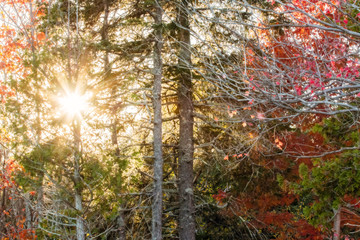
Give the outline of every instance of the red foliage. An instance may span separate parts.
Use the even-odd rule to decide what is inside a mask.
[[[24,49],[33,49],[41,43],[44,39],[44,33],[38,33],[36,42],[33,35],[36,31],[37,19],[28,16],[41,16],[42,14],[37,14],[45,6],[36,6],[35,1],[31,0],[0,0],[1,3],[7,5],[4,9],[10,9],[5,16],[2,12],[3,23],[0,27],[0,73],[6,77],[10,76],[15,79],[20,79],[27,76],[29,72],[28,68],[24,66],[23,58],[22,54]],[[15,174],[24,169],[13,160],[7,159],[1,162],[0,171],[0,194],[1,198],[0,215],[0,239],[3,240],[17,239],[22,240],[36,240],[35,229],[27,229],[25,222],[25,213],[24,204],[26,199],[22,198],[23,190],[15,183]],[[6,98],[14,95],[14,91],[0,83],[0,101],[4,103]],[[3,133],[0,138],[3,145],[10,141],[9,137]],[[34,5],[29,9],[29,4]],[[30,14],[30,9],[34,11]]]
[[[292,108],[299,111],[326,114],[333,114],[335,106],[345,106],[351,108],[348,104],[354,100],[359,92],[358,81],[360,64],[353,49],[358,49],[359,45],[358,41],[351,35],[351,31],[332,31],[337,28],[345,28],[349,22],[344,3],[340,1],[310,1],[293,0],[283,4],[274,11],[288,20],[293,27],[283,28],[279,32],[278,28],[270,29],[273,23],[262,22],[255,31],[258,38],[257,43],[247,45],[247,60],[248,70],[243,74],[247,80],[243,81],[254,91],[250,91],[249,100],[263,104],[267,98],[267,108],[273,111],[273,117],[291,115],[295,114],[288,110]],[[307,116],[310,123],[315,114]],[[324,21],[330,25],[323,26]],[[282,24],[280,21],[274,24]]]
[[[357,230],[359,229],[360,225],[360,213],[359,213],[348,208],[342,207],[341,210],[341,226],[346,226],[352,229]],[[358,208],[359,208],[359,206],[355,206]],[[359,203],[359,202],[360,201],[356,202]],[[358,203],[357,205],[359,205]]]
[[[0,208],[0,218],[2,225],[0,228],[0,239],[3,240],[13,239],[26,240],[32,240],[36,239],[35,230],[33,229],[27,229],[25,225],[25,215],[24,210],[21,206],[23,205],[23,199],[21,195],[21,190],[15,182],[14,177],[16,173],[24,169],[13,160],[7,160],[3,165],[0,172],[0,185],[1,195],[5,201]]]
[[[223,191],[219,189],[218,192],[218,194],[214,194],[212,197],[217,201],[220,203],[222,203],[223,199],[225,199],[227,196],[227,194]]]
[[[295,195],[283,193],[273,193],[269,192],[265,193],[259,193],[257,192],[253,194],[246,193],[237,197],[235,201],[232,201],[228,209],[223,210],[223,213],[230,216],[235,215],[246,217],[246,223],[250,227],[254,227],[257,229],[261,229],[262,232],[267,232],[271,233],[279,240],[298,239],[317,240],[324,239],[324,235],[320,232],[322,231],[312,226],[303,219],[300,219],[289,211],[289,207],[296,199]]]

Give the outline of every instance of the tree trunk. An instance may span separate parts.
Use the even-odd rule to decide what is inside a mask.
[[[3,188],[2,191],[1,202],[0,207],[0,211],[3,213],[3,212],[6,208],[6,204],[7,194],[6,188]],[[0,146],[1,155],[0,156],[0,160],[2,164],[2,169],[5,169],[6,159],[6,151],[4,147],[4,150],[2,146]],[[4,224],[0,224],[0,233],[5,232],[6,229],[5,228]],[[6,216],[5,214],[0,214],[0,222],[2,222],[4,221]]]
[[[37,189],[37,200],[36,207],[37,219],[36,221],[39,225],[42,219],[42,210],[44,201],[44,193],[43,186],[44,174],[45,173],[41,172],[39,174],[39,185]],[[43,162],[41,165],[41,170],[43,170],[44,166]]]
[[[31,207],[30,196],[27,192],[25,195],[24,201],[25,207],[25,228],[28,229],[32,229],[33,225],[32,227],[32,216],[31,209],[32,211]]]
[[[111,88],[112,110],[112,115],[113,117],[111,125],[111,130],[112,134],[111,139],[115,152],[116,158],[119,158],[120,152],[118,145],[118,133],[117,135],[118,121],[117,115],[118,109],[116,99],[116,87]],[[116,228],[115,235],[117,240],[126,240],[126,233],[124,217],[124,212],[121,206],[118,209],[118,214],[116,222]],[[103,28],[101,34],[102,40],[107,46],[108,42],[108,29],[109,7],[109,0],[103,0],[104,8],[104,15]],[[111,74],[111,67],[109,59],[109,51],[107,47],[106,48],[104,58],[104,77],[105,81],[110,80],[109,78]],[[121,188],[118,189],[121,191]]]
[[[193,155],[194,151],[193,134],[193,111],[192,88],[191,65],[191,50],[189,26],[188,6],[189,2],[188,0],[181,0],[178,9],[178,15],[179,33],[178,38],[180,46],[179,51],[179,58],[178,62],[180,75],[178,86],[178,104],[180,119],[180,126],[179,133],[180,137],[179,142],[179,199],[180,203],[179,222],[179,237],[183,240],[190,240],[195,239],[194,199],[193,188]]]
[[[162,119],[161,98],[162,76],[162,59],[161,54],[163,45],[162,32],[162,9],[158,2],[156,2],[154,17],[155,25],[154,33],[155,37],[154,54],[153,52],[154,67],[153,72],[154,76],[153,95],[154,122],[153,137],[154,159],[154,190],[153,194],[152,217],[152,240],[158,240],[162,239],[162,192],[163,161],[162,146]]]
[[[340,230],[341,218],[341,207],[339,207],[338,210],[335,211],[334,224],[333,229],[334,227],[334,235],[333,240],[340,240],[341,228]]]
[[[31,41],[32,61],[32,69],[36,86],[35,102],[36,120],[36,126],[35,124],[36,132],[36,147],[39,147],[42,139],[41,110],[42,109],[41,102],[42,97],[40,95],[40,91],[39,91],[41,83],[38,77],[38,68],[36,63],[37,59],[35,49],[34,43],[35,42]],[[42,217],[43,197],[43,181],[44,175],[43,171],[44,165],[44,160],[46,159],[41,158],[39,163],[41,167],[40,168],[39,176],[40,182],[39,180],[40,185],[37,188],[37,202],[35,208],[35,212],[38,217],[28,219],[31,214],[26,213],[26,220],[31,222],[32,224],[34,219],[39,225]],[[32,39],[34,39],[35,27],[34,17],[33,10],[33,4],[29,1],[30,11],[30,16],[32,28],[31,29],[31,33]],[[31,209],[27,209],[28,212]],[[35,225],[31,226],[34,227]],[[28,199],[30,198],[25,198]]]
[[[80,163],[81,153],[80,149],[81,135],[81,127],[79,117],[77,117],[77,118],[73,120],[73,124],[74,144],[74,174],[75,196],[75,209],[77,210],[76,229],[77,240],[85,240],[85,229],[82,214],[83,209],[82,202],[82,182],[80,174]]]

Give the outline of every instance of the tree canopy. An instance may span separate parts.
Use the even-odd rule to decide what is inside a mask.
[[[347,240],[360,238],[360,164],[359,160],[360,128],[360,6],[357,0],[256,0],[252,1],[212,0],[135,0],[0,0],[0,180],[0,240],[69,239],[180,239],[184,240],[199,239],[318,239]]]

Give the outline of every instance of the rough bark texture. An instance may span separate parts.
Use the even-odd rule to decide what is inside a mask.
[[[77,240],[85,240],[85,230],[84,223],[82,215],[83,210],[82,201],[82,182],[80,174],[80,161],[81,155],[80,148],[81,134],[80,130],[81,128],[80,124],[79,119],[74,119],[73,125],[74,143],[74,174],[75,196],[75,208],[77,211],[76,228],[76,232]]]
[[[193,190],[193,180],[194,176],[193,171],[193,155],[194,151],[193,134],[193,110],[191,66],[191,51],[189,25],[188,7],[189,1],[187,0],[181,0],[178,9],[178,16],[179,32],[178,39],[180,44],[178,66],[179,64],[180,77],[178,85],[178,98],[180,121],[180,127],[179,131],[180,136],[179,143],[179,197],[180,201],[179,224],[179,235],[180,239],[187,240],[195,239],[194,199]]]
[[[162,121],[161,98],[162,72],[162,61],[161,54],[163,45],[162,38],[162,9],[158,2],[156,2],[154,17],[155,25],[154,33],[155,37],[154,54],[153,52],[154,67],[153,72],[154,76],[153,95],[154,123],[153,135],[154,161],[154,190],[153,195],[152,218],[152,239],[157,240],[162,239],[162,187],[163,165],[162,142]]]

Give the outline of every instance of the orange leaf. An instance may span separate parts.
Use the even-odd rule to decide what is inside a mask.
[[[41,41],[45,40],[46,36],[45,33],[41,32],[37,34],[37,38],[40,42]]]

